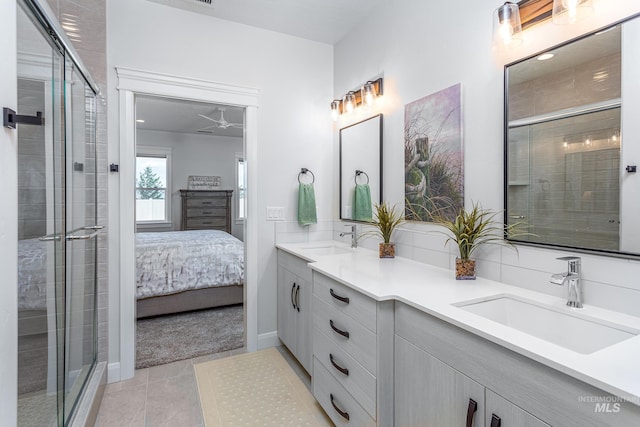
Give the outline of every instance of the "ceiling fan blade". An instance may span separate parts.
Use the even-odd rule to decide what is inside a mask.
[[[206,119],[218,124],[220,123],[220,121],[204,115],[202,114],[198,114],[198,116],[199,116]]]
[[[205,131],[211,131],[213,129],[218,128],[218,125],[213,125],[198,129],[197,128],[196,132]]]

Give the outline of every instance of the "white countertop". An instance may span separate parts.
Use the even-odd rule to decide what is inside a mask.
[[[565,306],[566,300],[545,294],[481,278],[474,280],[455,280],[453,271],[420,263],[404,258],[380,259],[377,252],[361,248],[337,255],[310,256],[308,248],[326,246],[349,247],[338,242],[319,242],[279,244],[275,247],[309,261],[311,268],[378,301],[397,300],[482,337],[603,390],[626,399],[640,406],[640,335],[623,341],[589,354],[581,354],[469,312],[451,304],[503,294],[524,298],[565,311],[611,322],[640,331],[640,318],[587,305],[580,309],[572,309]]]

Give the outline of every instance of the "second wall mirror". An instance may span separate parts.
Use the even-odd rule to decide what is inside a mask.
[[[340,219],[358,221],[370,221],[372,217],[373,205],[381,203],[382,199],[382,113],[360,122],[341,129],[340,134]]]
[[[640,128],[636,117],[640,107],[640,57],[637,46],[640,36],[640,17],[611,26],[506,67],[505,74],[506,107],[505,146],[506,159],[505,186],[506,223],[521,224],[520,231],[528,233],[515,236],[511,240],[578,250],[606,252],[617,255],[640,256],[640,223],[637,218],[640,207]]]

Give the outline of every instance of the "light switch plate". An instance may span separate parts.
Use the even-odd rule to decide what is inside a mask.
[[[267,218],[265,218],[269,221],[274,221],[283,220],[284,218],[284,207],[267,207]]]

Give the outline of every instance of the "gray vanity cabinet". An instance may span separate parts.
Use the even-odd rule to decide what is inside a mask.
[[[277,294],[277,317],[278,337],[307,371],[311,373],[311,359],[312,349],[310,324],[311,306],[311,272],[307,265],[307,261],[278,249]]]
[[[484,413],[484,404],[485,388],[481,385],[402,338],[396,335],[395,340],[395,427],[424,426],[464,426],[481,427],[485,426]]]
[[[589,400],[590,397],[617,402],[616,397],[556,370],[402,303],[396,302],[395,307],[395,427],[422,425],[467,425],[465,408],[471,397],[479,404],[473,426],[496,427],[541,427],[550,425],[568,427],[615,427],[640,425],[640,407],[629,402],[621,403],[606,410]]]

